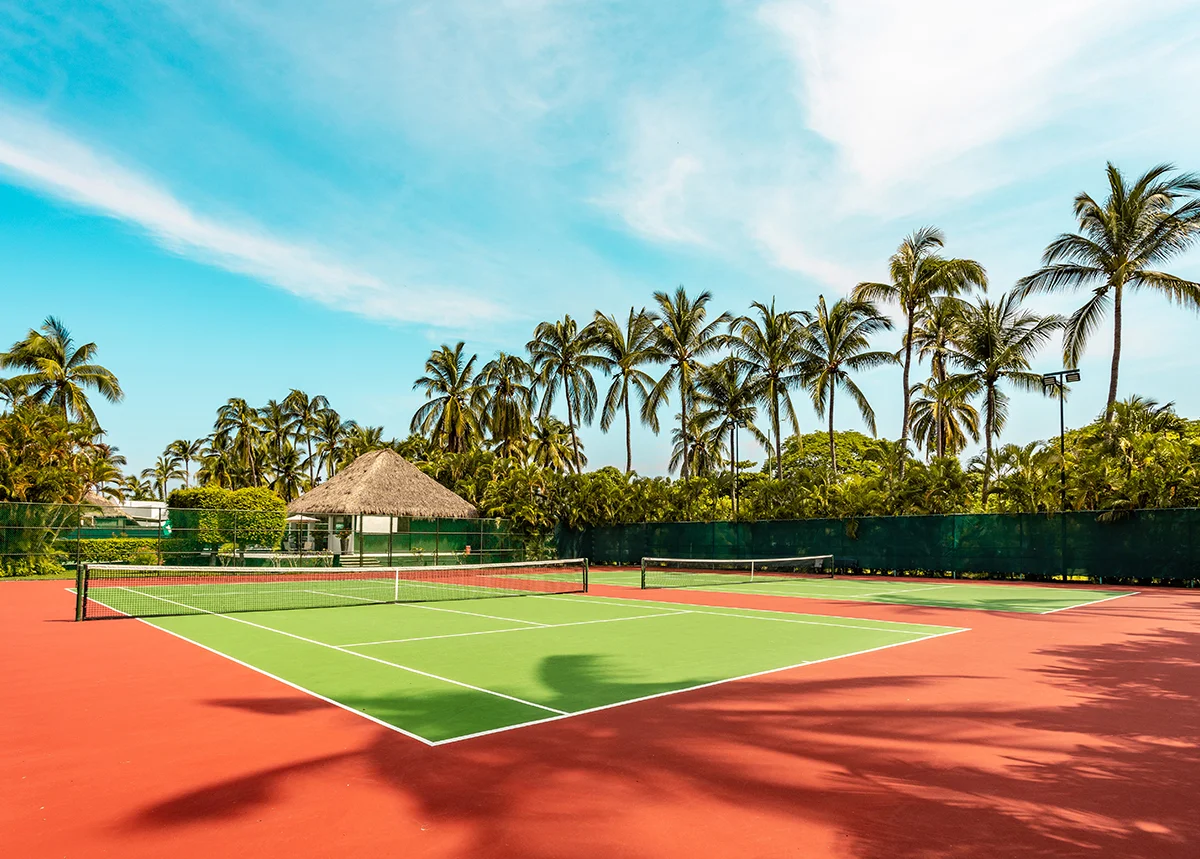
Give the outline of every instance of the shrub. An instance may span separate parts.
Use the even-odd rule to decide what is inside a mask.
[[[74,555],[77,549],[79,561],[83,563],[98,564],[128,563],[135,564],[154,564],[159,563],[157,540],[149,538],[105,538],[101,539],[81,539],[70,544],[67,548],[68,555]]]
[[[274,549],[280,546],[286,526],[286,503],[270,489],[251,487],[232,491],[216,487],[175,490],[168,499],[171,516],[172,534],[170,552],[174,554],[190,553],[231,543],[239,547],[258,546]]]

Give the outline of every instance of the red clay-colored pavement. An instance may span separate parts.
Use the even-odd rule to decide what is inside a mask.
[[[72,603],[61,582],[7,582],[0,592],[0,857],[284,857],[520,857],[526,859],[721,857],[1180,857],[1200,856],[1195,812],[1200,782],[1200,593],[1164,589],[1047,616],[673,592],[655,598],[973,627],[974,631],[430,749],[135,621],[68,622]]]

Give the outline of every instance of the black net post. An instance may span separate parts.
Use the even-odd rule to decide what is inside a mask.
[[[76,598],[75,621],[84,621],[86,612],[87,566],[81,563],[77,565],[76,576]]]
[[[582,562],[582,588],[584,593],[588,592],[589,568],[589,562],[585,557]]]

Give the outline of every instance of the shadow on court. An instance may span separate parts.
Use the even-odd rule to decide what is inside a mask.
[[[288,801],[298,782],[341,784],[347,772],[373,781],[400,800],[395,821],[375,821],[380,842],[398,841],[408,807],[432,830],[454,833],[454,851],[430,855],[551,857],[790,856],[896,859],[900,857],[1193,857],[1200,854],[1194,819],[1195,796],[1200,795],[1200,638],[1194,604],[1158,604],[1142,615],[1129,608],[1124,624],[1016,625],[1007,618],[984,622],[971,634],[673,696],[431,749],[381,728],[366,744],[337,754],[295,754],[295,759],[148,804],[122,828],[140,830],[254,817],[270,804]],[[540,666],[543,682],[567,695],[576,683],[611,684],[614,699],[651,694],[616,679],[599,657],[550,657]],[[286,697],[209,701],[261,715],[266,735],[273,719],[297,717],[324,704],[283,705]],[[447,692],[441,707],[470,707],[477,697]],[[404,712],[408,701],[373,702]],[[313,815],[313,838],[320,838],[320,814]]]

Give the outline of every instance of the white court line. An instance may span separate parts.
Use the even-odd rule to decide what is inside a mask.
[[[202,609],[162,597],[144,593],[130,588],[121,587],[120,589],[176,605],[185,608],[278,634],[308,643],[334,650],[411,673],[512,701],[539,709],[565,715],[566,711],[529,701],[492,690],[455,680],[347,649],[337,645],[330,644],[228,615]]]
[[[93,601],[112,611],[144,624],[153,629],[167,634],[232,662],[341,709],[429,746],[434,746],[435,742],[386,722],[365,712],[333,699],[227,654],[140,617],[133,617],[124,612],[89,596],[88,600]],[[65,588],[69,592],[75,594],[74,588]]]
[[[660,605],[689,605],[694,614],[726,614],[733,617],[745,617],[751,619],[774,620],[793,623],[887,632],[905,632],[895,627],[921,625],[898,621],[876,621],[887,626],[866,626],[803,620],[793,618],[765,617],[727,613],[710,610],[716,608],[731,608],[726,606],[711,606],[703,604],[679,603],[656,603]],[[606,598],[589,596],[580,598],[592,602],[616,606],[625,606],[632,607],[630,603],[645,602],[657,602],[650,600],[629,600],[621,602],[609,602]],[[768,614],[788,614],[773,610],[732,607],[739,611],[757,612]],[[863,621],[868,619],[829,615],[805,615],[809,617],[829,617],[834,619]],[[955,628],[938,625],[925,624],[922,626],[963,631],[967,628]],[[542,596],[543,599],[558,599],[575,602],[581,601],[567,597]]]
[[[388,640],[343,644],[342,647],[361,647],[395,643],[402,643],[441,639],[545,629],[555,629],[585,625],[628,621],[670,616],[675,615],[697,614],[697,612],[685,611],[674,611],[651,614],[617,618],[612,618],[555,624],[546,624],[536,627],[522,627],[493,630],[485,630],[457,633]]]
[[[1042,615],[1060,612],[1066,610],[1080,608],[1097,604],[1129,596],[1137,595],[1142,592],[1127,592],[1089,602],[1059,608],[1037,613]]]
[[[807,666],[875,652],[969,631],[966,627],[928,635],[920,639],[898,642],[867,649],[760,671],[626,700],[572,712],[564,715],[544,718],[432,742],[433,746],[441,746],[479,737],[500,733],[533,725],[553,722],[646,701],[717,686],[729,683],[763,676]]]
[[[439,611],[496,620],[500,620],[525,624],[536,627],[548,626],[548,624],[512,618],[496,616],[461,610],[430,606],[419,603],[397,603],[389,601],[384,603],[369,599],[319,591],[308,591],[312,593],[336,597],[342,597],[398,607],[419,608],[434,611]]]

